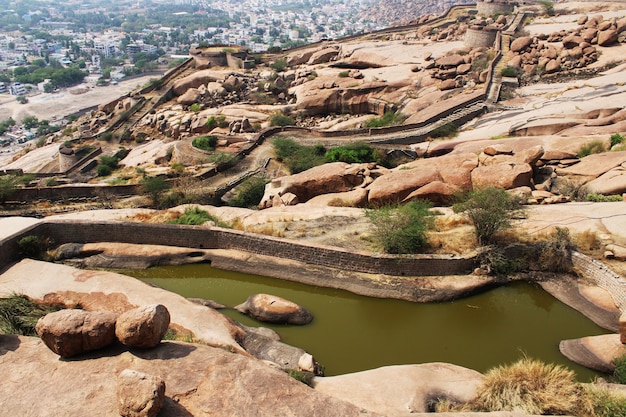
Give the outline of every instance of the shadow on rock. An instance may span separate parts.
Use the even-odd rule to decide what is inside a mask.
[[[15,335],[4,335],[0,334],[0,355],[3,355],[9,351],[13,351],[17,350],[20,345],[20,339]]]

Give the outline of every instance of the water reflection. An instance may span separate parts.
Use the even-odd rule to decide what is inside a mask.
[[[402,301],[362,297],[344,291],[310,286],[263,277],[213,269],[209,264],[169,267],[159,267],[144,271],[131,271],[127,273],[184,296],[207,298],[231,306],[241,303],[250,295],[256,293],[268,293],[282,297],[302,305],[314,314],[314,321],[308,326],[263,325],[230,309],[223,312],[246,325],[270,327],[278,331],[285,342],[301,347],[310,352],[325,366],[328,376],[395,364],[443,361],[465,366],[483,372],[496,365],[512,362],[524,356],[562,364],[574,369],[582,380],[593,378],[596,374],[570,362],[557,351],[560,340],[607,333],[576,311],[556,300],[537,286],[521,282],[512,284],[454,302],[431,304],[419,304]]]

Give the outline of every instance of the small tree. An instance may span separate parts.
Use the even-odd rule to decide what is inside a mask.
[[[498,187],[490,186],[481,189],[477,189],[469,193],[466,200],[453,206],[454,212],[465,212],[473,223],[479,244],[487,244],[491,242],[495,234],[502,229],[510,227],[510,222],[514,214],[520,211],[521,207],[519,201],[505,190]]]
[[[157,204],[162,193],[168,188],[168,184],[163,178],[159,177],[147,177],[147,176],[142,179],[141,185],[144,193],[149,194],[152,200],[155,205]]]
[[[396,207],[388,206],[382,207],[378,209],[369,209],[365,212],[367,217],[374,226],[373,236],[375,241],[379,243],[384,252],[395,254],[411,254],[420,252],[428,245],[427,233],[433,226],[430,210],[430,202],[415,200],[404,205]]]

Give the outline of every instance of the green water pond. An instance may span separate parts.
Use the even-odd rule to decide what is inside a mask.
[[[284,342],[304,349],[313,355],[325,368],[326,375],[336,375],[389,365],[434,362],[449,362],[484,372],[495,366],[513,362],[525,356],[546,362],[562,364],[575,371],[580,381],[588,381],[599,375],[566,359],[557,348],[561,340],[608,333],[577,311],[565,305],[534,284],[517,282],[477,295],[452,302],[421,304],[397,300],[364,297],[340,290],[305,285],[271,278],[215,269],[206,263],[181,266],[156,267],[147,270],[122,272],[183,296],[210,299],[232,307],[245,301],[248,296],[257,293],[267,293],[285,298],[306,307],[314,316],[314,321],[306,326],[271,325],[255,321],[230,308],[220,311],[245,325],[270,327],[278,332]]]

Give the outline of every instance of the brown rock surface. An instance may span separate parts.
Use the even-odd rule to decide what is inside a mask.
[[[614,168],[625,163],[626,163],[626,151],[619,152],[608,152],[590,155],[583,158],[577,163],[569,167],[558,170],[558,175],[566,175],[583,176],[592,178],[596,178]]]
[[[198,88],[202,85],[205,85],[209,82],[213,82],[222,79],[222,74],[214,70],[205,69],[205,70],[196,71],[194,73],[175,82],[173,88],[174,92],[178,95],[182,95],[190,88]]]
[[[163,405],[165,397],[165,385],[164,381],[156,377],[142,372],[138,372],[130,369],[125,369],[118,375],[116,392],[118,401],[118,408],[119,414],[123,417],[155,417],[159,412]]]
[[[359,407],[377,412],[387,416],[409,416],[415,413],[425,413],[429,411],[428,404],[433,398],[448,399],[453,403],[460,402],[467,402],[475,397],[477,388],[482,382],[483,376],[476,371],[454,365],[442,363],[432,363],[428,364],[389,366],[355,373],[330,377],[315,377],[313,385],[316,391],[343,399]],[[428,381],[427,385],[422,383]]]
[[[235,339],[242,335],[242,330],[220,313],[212,309],[195,304],[178,295],[146,284],[134,278],[106,271],[80,270],[69,266],[25,259],[11,267],[2,274],[0,281],[0,293],[19,292],[35,300],[43,300],[53,303],[64,303],[70,306],[81,305],[84,309],[110,311],[118,314],[141,305],[158,304],[166,305],[170,313],[172,323],[193,333],[194,337],[210,345],[226,347],[238,352],[243,351]],[[47,279],[52,275],[55,279]],[[24,281],[25,276],[31,277]]]
[[[117,315],[113,313],[104,311],[96,311],[92,312],[74,309],[67,309],[48,314],[37,321],[36,332],[50,350],[65,358],[104,348],[115,342],[115,327]]]
[[[622,194],[626,192],[626,170],[623,165],[621,165],[601,175],[597,178],[587,183],[584,188],[587,192],[608,195]]]
[[[272,207],[272,202],[275,196],[281,196],[287,193],[293,193],[297,198],[299,202],[305,202],[316,196],[333,192],[341,192],[350,191],[353,187],[362,183],[364,179],[363,175],[357,171],[346,172],[350,165],[342,162],[336,162],[315,167],[303,172],[289,176],[278,178],[266,185],[265,192],[259,206],[263,208]]]
[[[443,181],[438,169],[431,167],[425,167],[422,169],[408,169],[395,171],[391,173],[378,178],[371,184],[367,187],[369,190],[368,199],[371,204],[385,204],[397,201],[402,201],[413,191],[433,181]]]
[[[256,294],[251,296],[243,303],[234,307],[238,311],[260,321],[271,323],[288,324],[294,324],[301,325],[310,323],[313,319],[312,314],[303,307],[283,298],[267,294]]]
[[[618,40],[618,32],[615,30],[610,29],[606,30],[603,30],[598,33],[598,45],[601,46],[609,46],[615,44]]]
[[[527,164],[494,164],[496,165],[480,166],[472,171],[471,176],[473,187],[496,186],[508,189],[531,185],[532,173],[532,167]]]
[[[171,417],[184,417],[205,415],[274,417],[281,415],[309,417],[339,417],[376,416],[380,415],[316,391],[260,361],[244,355],[231,353],[224,349],[198,344],[166,342],[153,349],[134,354],[120,347],[107,349],[98,354],[90,356],[88,360],[61,361],[38,338],[2,336],[0,340],[0,366],[3,370],[4,381],[0,386],[0,398],[12,398],[3,404],[3,414],[17,416],[119,416],[116,394],[116,380],[121,370],[128,369],[150,374],[166,382],[165,399],[160,415]],[[71,380],[71,389],[67,388]]]
[[[613,360],[625,354],[626,354],[626,346],[621,343],[619,334],[606,334],[608,335],[593,336],[577,339],[563,340],[559,345],[559,349],[563,355],[574,362],[591,369],[606,373],[612,373],[615,368]]]
[[[516,39],[512,42],[510,46],[510,50],[514,52],[521,52],[523,51],[531,45],[533,41],[531,37],[527,36],[523,36]]]
[[[170,315],[166,307],[160,304],[144,306],[130,310],[122,314],[118,317],[115,329],[115,334],[118,340],[125,345],[140,348],[152,348],[158,345],[166,333],[170,322]]]

